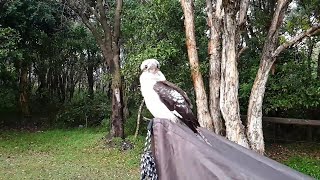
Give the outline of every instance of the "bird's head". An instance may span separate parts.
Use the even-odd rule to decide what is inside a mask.
[[[160,70],[160,63],[155,59],[145,59],[140,66],[140,69],[142,73],[146,78],[158,81],[162,81],[167,79],[165,77]]]
[[[141,65],[140,68],[142,72],[152,72],[159,71],[160,69],[160,63],[155,59],[146,59],[148,60],[144,60]]]

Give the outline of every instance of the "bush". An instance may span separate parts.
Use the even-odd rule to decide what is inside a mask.
[[[94,94],[94,98],[92,98],[85,92],[81,92],[74,95],[71,101],[65,104],[63,108],[61,108],[56,116],[55,122],[56,122],[55,126],[64,127],[90,126],[95,126],[100,125],[103,121],[106,125],[110,118],[111,112],[111,104],[108,99],[105,93],[101,93],[99,92]]]

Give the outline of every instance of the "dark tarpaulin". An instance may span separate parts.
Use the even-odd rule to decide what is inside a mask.
[[[211,180],[218,179],[222,180],[235,179],[247,179],[258,180],[262,179],[279,180],[304,179],[302,180],[313,179],[288,167],[236,144],[228,140],[223,137],[210,132],[203,128],[198,128],[212,146],[210,146],[198,137],[187,127],[183,125],[173,123],[167,120],[161,119],[154,119],[153,126],[153,151],[156,162],[157,171],[160,180]]]

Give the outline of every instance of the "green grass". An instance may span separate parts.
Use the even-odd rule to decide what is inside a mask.
[[[103,138],[106,132],[99,130],[92,129],[80,130],[53,130],[42,132],[31,133],[27,132],[0,132],[0,179],[139,179],[139,164],[140,154],[142,151],[143,141],[142,137],[135,141],[130,137],[131,142],[134,142],[135,148],[131,150],[124,151],[120,151],[117,146],[111,147],[106,147]]]
[[[283,163],[296,170],[309,175],[316,179],[320,179],[320,144],[314,143],[297,143],[295,144],[289,144],[288,143],[287,148],[291,150],[292,155],[287,158],[287,159],[283,161]]]
[[[272,144],[267,144],[266,149],[267,156],[296,170],[303,173],[313,177],[313,178],[318,179],[320,180],[320,144],[314,143],[291,143],[279,144],[276,143]]]
[[[295,156],[290,158],[284,163],[287,165],[292,168],[297,170],[301,172],[309,175],[317,179],[320,179],[320,160],[314,159],[309,158],[311,157],[305,157]]]

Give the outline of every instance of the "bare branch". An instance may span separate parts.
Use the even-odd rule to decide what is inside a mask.
[[[213,11],[212,4],[212,0],[206,0],[206,4],[207,16],[208,17],[207,20],[207,25],[211,28],[213,24],[213,15],[212,17]]]
[[[290,0],[278,0],[277,4],[278,4],[275,12],[274,13],[272,23],[269,30],[268,35],[268,39],[273,40],[275,40],[276,36],[278,36],[278,32],[279,28],[282,23],[284,15],[289,3],[292,1]]]
[[[242,48],[241,49],[238,53],[237,57],[238,61],[243,52],[247,50],[248,49],[250,48],[247,46],[246,46]]]
[[[151,121],[152,119],[145,117],[143,117],[143,120],[146,121]]]
[[[105,42],[111,42],[111,31],[105,11],[104,6],[102,2],[102,0],[97,0],[97,8],[99,9],[100,17],[100,21],[104,31],[105,35]]]
[[[246,21],[247,12],[249,3],[249,0],[242,0],[240,3],[240,9],[239,13],[238,26],[240,26],[240,27],[244,25]]]
[[[299,34],[291,39],[285,43],[279,46],[272,54],[272,56],[273,58],[278,56],[282,51],[291,46],[300,41],[304,38],[308,36],[311,36],[315,34],[320,31],[320,24],[316,24],[304,32]]]
[[[101,23],[101,18],[97,11],[97,10],[90,6],[86,7],[89,9],[91,13],[93,13],[99,23]]]
[[[134,138],[136,139],[138,135],[139,131],[140,125],[141,116],[144,104],[144,99],[143,99],[140,104],[138,112],[137,120],[137,124],[135,133]]]
[[[117,0],[117,4],[115,13],[114,22],[114,42],[117,43],[118,43],[119,38],[120,34],[120,28],[121,16],[122,4],[123,4],[122,0]]]
[[[97,29],[96,29],[92,23],[90,23],[89,19],[83,14],[76,13],[80,16],[80,19],[81,17],[83,23],[87,26],[92,33],[96,39],[98,43],[100,46],[104,44],[103,43],[101,39],[102,39],[101,35],[99,34]]]

